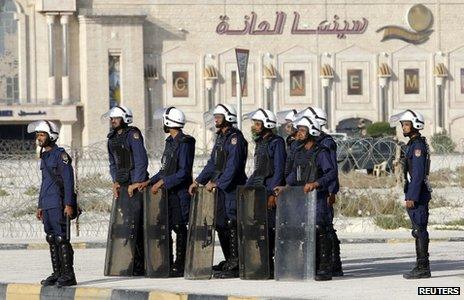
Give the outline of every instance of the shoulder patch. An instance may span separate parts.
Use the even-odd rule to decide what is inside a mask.
[[[64,151],[61,155],[61,156],[63,163],[68,164],[69,164],[70,160],[70,159],[69,155],[65,152]]]
[[[231,143],[232,145],[236,145],[237,143],[237,137],[232,137],[231,139]]]
[[[136,139],[140,139],[140,134],[136,131],[134,131],[133,134],[133,138]]]
[[[420,157],[422,154],[422,150],[420,149],[416,149],[414,150],[414,154],[416,157]]]

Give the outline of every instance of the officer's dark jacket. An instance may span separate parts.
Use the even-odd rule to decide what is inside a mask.
[[[337,145],[332,136],[323,132],[322,132],[320,136],[318,137],[317,142],[320,145],[328,149],[330,154],[331,162],[333,167],[336,172],[336,176],[337,176],[336,180],[332,182],[328,188],[329,193],[336,194],[339,192],[339,188],[340,188],[339,184],[338,173],[337,152]]]
[[[195,139],[189,135],[185,135],[181,130],[174,138],[169,135],[166,139],[165,149],[163,155],[161,169],[150,179],[150,183],[154,184],[163,178],[165,189],[172,190],[178,191],[183,189],[187,195],[188,188],[192,182],[192,171],[195,152]]]
[[[408,174],[410,179],[405,190],[405,200],[422,201],[427,201],[431,199],[431,192],[426,182],[429,167],[428,154],[428,147],[424,138],[418,135],[410,139],[407,145],[407,150],[405,156],[405,160],[404,164],[405,170]]]
[[[260,137],[256,140],[255,153],[255,168],[253,173],[247,181],[246,185],[264,185],[268,194],[271,195],[275,187],[285,185],[285,178],[284,173],[286,157],[285,142],[283,138],[274,134],[270,134],[264,138]]]
[[[146,181],[148,178],[148,174],[147,170],[148,166],[148,159],[146,149],[145,149],[142,135],[139,129],[135,127],[126,127],[120,135],[115,131],[110,132],[108,135],[108,146],[110,170],[113,182],[123,183],[127,184]]]
[[[297,140],[293,137],[289,135],[286,139],[287,151],[287,156],[285,164],[284,176],[287,177],[290,173],[293,167],[294,157],[294,155],[297,149],[301,144],[301,142]]]
[[[291,171],[286,179],[287,185],[294,186],[304,185],[309,182],[316,182],[320,185],[317,192],[318,197],[325,196],[328,192],[329,187],[336,181],[337,175],[330,158],[330,153],[327,148],[320,146],[313,146],[310,150],[306,149],[304,144],[301,144],[295,153],[295,160]]]
[[[202,171],[196,179],[197,182],[204,185],[211,181],[215,182],[218,188],[227,192],[233,192],[238,185],[242,185],[246,183],[247,177],[245,172],[245,168],[247,157],[247,150],[248,144],[240,130],[234,127],[230,127],[225,133],[218,131],[215,144],[212,151],[210,158]]]
[[[41,163],[40,167],[42,175],[42,180],[39,197],[38,208],[44,209],[61,208],[65,205],[75,206],[76,200],[73,195],[74,191],[74,176],[71,158],[69,156],[64,149],[55,145],[51,150],[42,152],[41,157]],[[50,174],[46,167],[53,173]]]

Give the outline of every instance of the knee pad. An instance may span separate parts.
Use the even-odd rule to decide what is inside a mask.
[[[187,227],[184,225],[174,225],[173,227],[173,231],[177,234],[181,234],[187,232]]]
[[[237,228],[237,224],[236,220],[232,220],[228,219],[227,221],[226,219],[226,225],[228,229],[235,229]]]
[[[51,234],[47,234],[46,237],[46,241],[50,244],[54,244],[55,242],[55,236]]]
[[[68,241],[65,237],[60,236],[56,236],[56,238],[55,239],[57,244],[60,245],[64,244],[69,243],[69,239]]]
[[[413,227],[412,232],[412,236],[415,238],[419,238],[421,234],[423,234],[425,231],[426,233],[426,229],[421,227]]]
[[[332,233],[332,229],[331,226],[327,225],[316,225],[316,235],[322,236],[326,236],[331,234]]]

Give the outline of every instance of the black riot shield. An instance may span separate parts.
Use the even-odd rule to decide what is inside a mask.
[[[144,198],[144,246],[146,274],[149,277],[161,278],[165,277],[169,277],[170,265],[170,249],[168,209],[168,197],[166,189],[162,188],[157,194],[153,194],[148,188]]]
[[[212,276],[212,267],[214,252],[214,247],[215,231],[214,233],[217,195],[217,192],[209,192],[204,188],[199,188],[192,200],[190,208],[189,225],[185,267],[184,276],[187,279],[210,279]]]
[[[302,185],[298,187],[288,187],[282,191],[277,200],[276,233],[275,275],[275,280],[288,281],[309,280],[314,278],[315,272],[315,255],[316,251],[315,244],[315,220],[316,198],[315,192],[304,194]]]
[[[257,280],[270,278],[270,266],[268,233],[267,212],[267,200],[265,186],[239,186],[237,189],[237,214],[238,236],[239,245],[240,279],[248,279]]]
[[[128,194],[127,190],[128,186],[121,186],[119,194],[119,197],[113,200],[109,226],[106,253],[104,276],[132,276],[134,267],[134,257],[136,242],[136,236],[135,219],[137,215],[133,208],[133,204]]]

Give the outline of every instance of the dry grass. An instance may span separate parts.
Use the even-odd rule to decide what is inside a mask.
[[[388,176],[376,177],[372,175],[365,174],[358,172],[352,172],[345,174],[339,173],[340,177],[340,184],[342,187],[363,189],[364,188],[391,188],[396,186],[396,180],[394,176]]]

